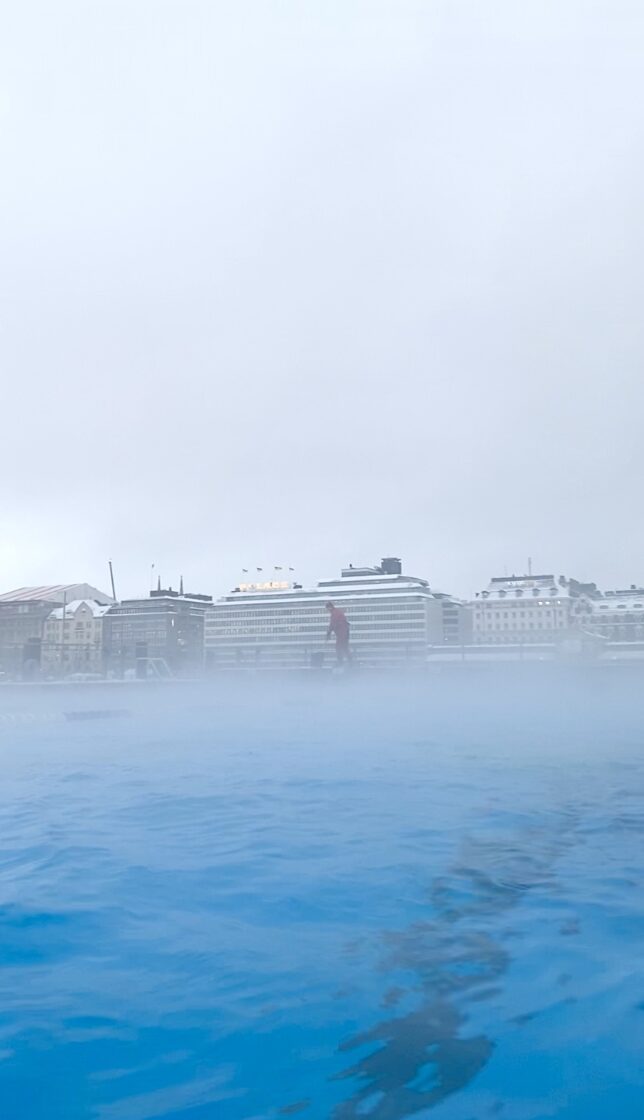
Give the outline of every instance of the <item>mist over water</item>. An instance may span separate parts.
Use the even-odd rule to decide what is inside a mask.
[[[6,1120],[249,1120],[431,1117],[438,1120],[640,1117],[644,1100],[644,901],[641,850],[644,815],[643,700],[637,670],[529,668],[442,673],[414,680],[314,677],[265,683],[251,678],[209,685],[7,688],[0,691],[0,965],[0,1099]]]

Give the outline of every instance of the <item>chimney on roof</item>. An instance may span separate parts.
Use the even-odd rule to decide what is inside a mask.
[[[383,574],[399,575],[402,574],[402,564],[400,558],[390,557],[382,558],[380,569]]]
[[[184,594],[184,586],[183,577],[181,574],[180,579],[180,586],[179,593],[182,597]]]

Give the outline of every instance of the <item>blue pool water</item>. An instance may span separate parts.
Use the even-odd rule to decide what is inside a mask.
[[[639,1119],[644,1113],[644,917],[642,826],[644,822],[644,707],[638,678],[595,675],[567,679],[459,680],[374,685],[351,681],[194,691],[83,691],[6,691],[0,702],[0,1113],[5,1120],[280,1120],[431,1118],[437,1120]],[[127,709],[120,717],[68,721],[65,710]]]

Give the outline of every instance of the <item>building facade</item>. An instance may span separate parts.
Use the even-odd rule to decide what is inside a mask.
[[[139,676],[192,676],[202,672],[204,657],[204,619],[206,610],[212,603],[212,596],[179,592],[159,587],[146,598],[125,600],[109,609],[103,619],[105,660],[106,670],[110,675],[121,677],[135,673]]]
[[[593,615],[593,602],[599,595],[595,584],[582,584],[575,580],[546,574],[492,578],[487,588],[479,593],[471,604],[474,642],[480,644],[551,644],[562,640],[572,633],[583,631],[588,625]]]
[[[95,600],[79,599],[53,610],[45,622],[41,651],[41,669],[47,676],[64,676],[83,673],[102,674],[104,670],[103,619],[110,605],[99,604]]]
[[[588,625],[592,632],[608,642],[644,642],[644,590],[633,585],[628,589],[605,591],[600,598],[592,602],[592,612]]]
[[[343,569],[340,578],[321,581],[311,589],[283,581],[242,584],[212,605],[206,614],[205,635],[206,667],[211,670],[248,669],[300,670],[334,662],[333,644],[324,642],[329,616],[324,604],[331,601],[344,611],[349,622],[352,657],[361,667],[400,666],[425,664],[429,645],[464,641],[468,615],[464,605],[449,596],[431,590],[426,580],[403,574],[399,559],[387,558],[377,567]]]
[[[87,583],[25,587],[0,595],[0,673],[8,677],[20,678],[37,676],[41,669],[42,644],[45,625],[52,611],[66,602],[87,599],[102,604],[112,604],[112,598]]]

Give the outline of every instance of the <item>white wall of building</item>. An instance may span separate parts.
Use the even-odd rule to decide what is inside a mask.
[[[450,610],[453,600],[433,593],[426,581],[400,574],[385,574],[372,568],[356,574],[347,569],[340,579],[321,581],[313,590],[281,584],[258,587],[249,584],[222,598],[207,611],[205,626],[206,662],[210,669],[251,668],[308,669],[321,658],[326,665],[334,663],[334,641],[324,642],[329,616],[324,604],[329,600],[344,610],[349,621],[352,656],[363,667],[426,663],[428,646],[444,643],[446,631],[453,635],[454,625]]]
[[[600,598],[592,603],[592,612],[588,626],[605,640],[611,642],[644,642],[644,589],[635,587],[622,590],[606,591]]]
[[[80,599],[54,610],[45,622],[41,656],[42,670],[53,675],[64,676],[74,672],[101,672],[103,665],[103,618],[108,609],[108,605],[102,605],[93,600]]]
[[[553,643],[563,638],[572,630],[583,629],[592,615],[592,600],[580,591],[577,583],[548,575],[530,576],[494,577],[486,589],[479,593],[471,604],[474,643],[491,644],[534,643]]]

